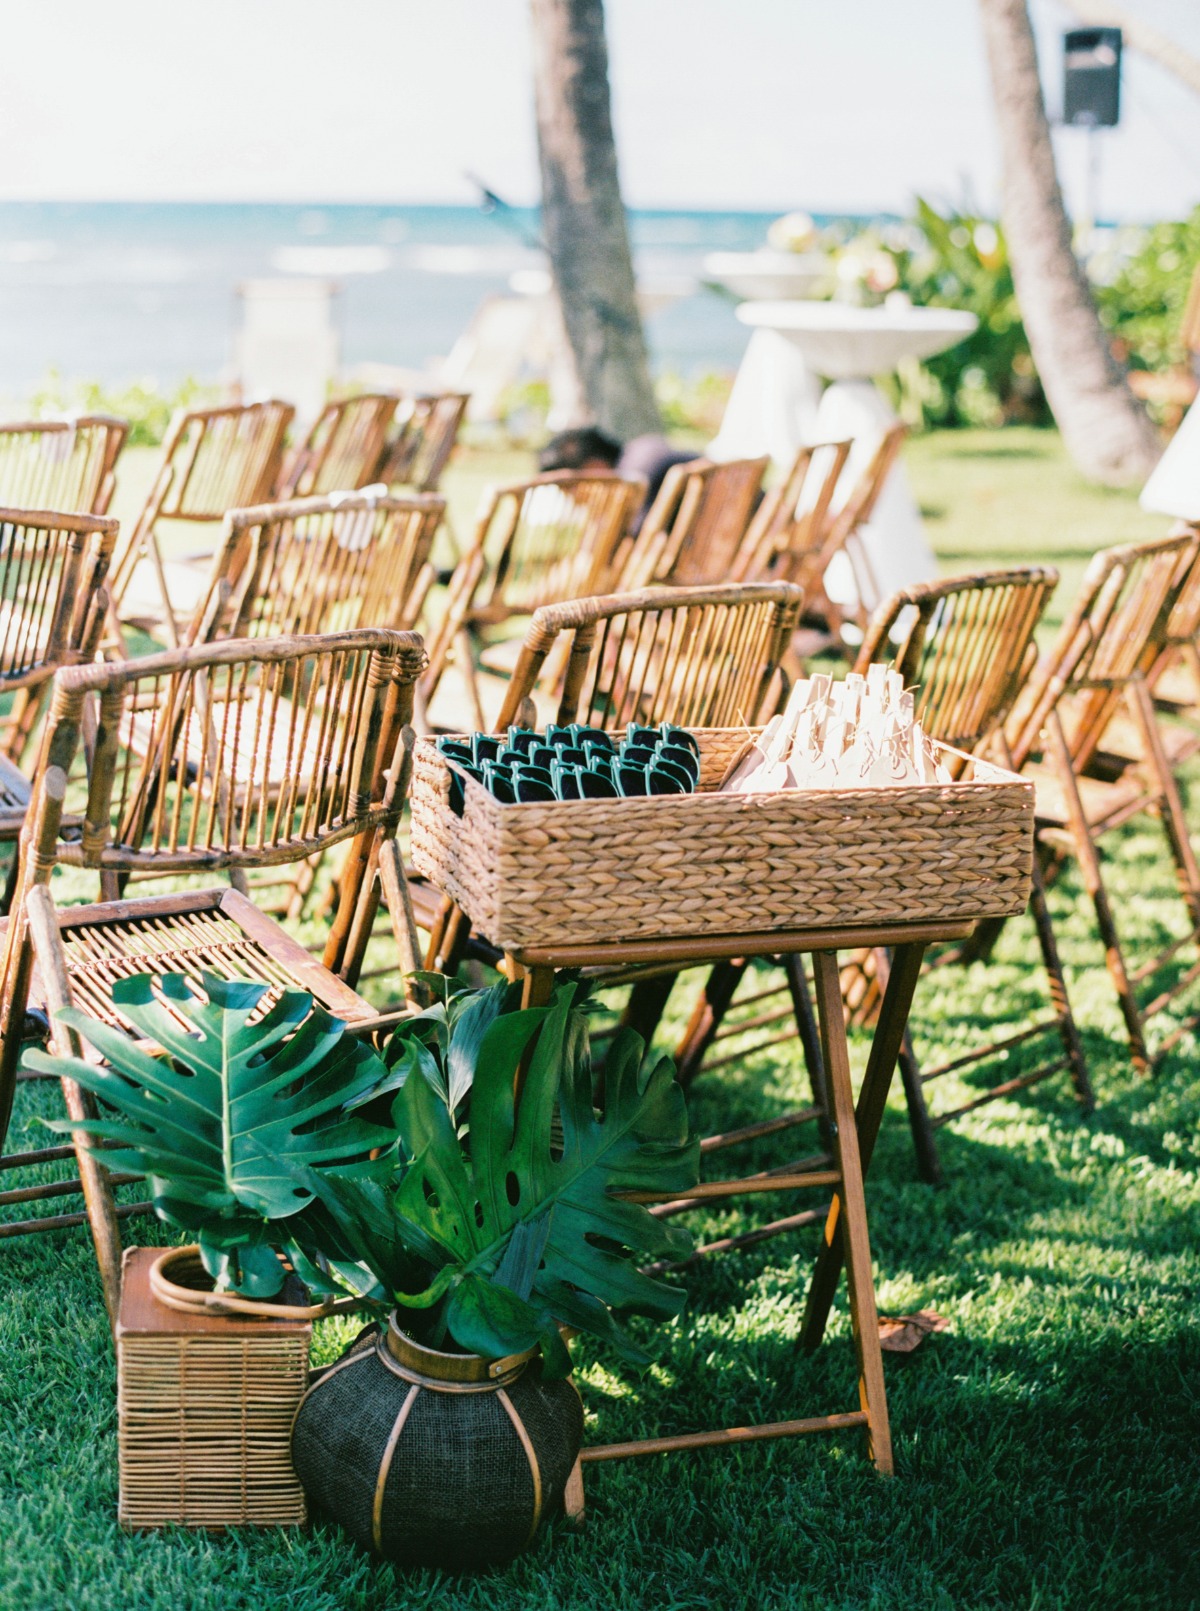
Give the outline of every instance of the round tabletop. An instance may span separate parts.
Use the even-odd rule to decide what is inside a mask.
[[[800,253],[764,249],[751,252],[717,252],[706,255],[703,266],[705,274],[738,296],[748,299],[804,298],[831,289],[834,279],[833,267],[828,257],[820,252]]]
[[[758,301],[744,303],[736,310],[738,319],[751,327],[774,330],[798,347],[811,370],[832,380],[866,378],[892,371],[904,357],[925,358],[947,349],[974,332],[978,322],[974,313],[937,307],[888,306],[862,307],[844,303],[808,301]]]

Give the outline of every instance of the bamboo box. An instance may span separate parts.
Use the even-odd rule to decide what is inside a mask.
[[[118,1375],[119,1522],[131,1530],[177,1525],[218,1529],[242,1525],[301,1525],[306,1519],[305,1497],[292,1467],[290,1440],[292,1421],[307,1386],[311,1322],[186,1315],[159,1302],[150,1290],[149,1269],[163,1250],[133,1247],[124,1254],[121,1305],[115,1333]]]

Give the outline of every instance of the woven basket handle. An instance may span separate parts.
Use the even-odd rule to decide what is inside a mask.
[[[176,1311],[197,1316],[222,1315],[260,1319],[306,1321],[363,1310],[366,1300],[356,1299],[330,1300],[307,1306],[261,1302],[230,1293],[219,1293],[185,1287],[171,1280],[167,1272],[171,1265],[199,1261],[200,1249],[196,1243],[185,1247],[168,1249],[150,1266],[149,1286],[157,1301]]]

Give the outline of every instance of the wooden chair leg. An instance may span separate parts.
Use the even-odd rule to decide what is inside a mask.
[[[95,1142],[86,1132],[74,1131],[72,1137],[83,1194],[111,1326],[115,1327],[120,1303],[122,1250],[116,1206],[109,1171],[87,1150]],[[53,901],[45,885],[33,885],[25,899],[31,943],[46,990],[46,1001],[52,1015],[72,1003],[69,980]],[[61,1081],[68,1117],[77,1120],[95,1120],[98,1116],[94,1101],[72,1078]],[[79,1036],[54,1024],[50,1041],[56,1053],[82,1057],[83,1049]]]
[[[910,1032],[906,1026],[898,1053],[898,1060],[906,1102],[907,1111],[919,1176],[927,1184],[940,1186],[944,1180],[935,1138],[934,1129],[925,1098],[920,1066],[916,1056]],[[885,948],[876,948],[873,954],[877,978],[885,992],[893,961]]]
[[[163,604],[164,618],[163,623],[169,647],[176,650],[180,645],[178,625],[168,588],[162,552],[155,532],[151,529],[146,536],[145,553],[149,557]]]
[[[841,1220],[851,1323],[858,1362],[860,1404],[867,1417],[869,1453],[880,1473],[889,1476],[894,1470],[873,1280],[860,1151],[836,953],[819,951],[814,956],[818,1013],[834,1118],[834,1148],[840,1179]]]
[[[456,649],[460,667],[460,673],[470,701],[476,731],[485,732],[489,730],[483,709],[475,663],[474,644],[470,632],[464,627],[459,633],[456,640]]]
[[[864,1175],[869,1168],[923,958],[924,946],[918,942],[897,946],[892,957],[890,975],[879,1015],[855,1112],[859,1154]],[[811,1283],[801,1335],[802,1346],[810,1352],[820,1345],[842,1266],[841,1197],[835,1193],[827,1219],[824,1236]]]
[[[1083,1110],[1089,1113],[1094,1109],[1095,1099],[1086,1062],[1070,1002],[1046,895],[1046,890],[1039,857],[1035,853],[1032,863],[1030,906],[1047,979],[1048,988],[1074,1089]]]
[[[718,1032],[749,963],[744,958],[716,963],[710,970],[685,1032],[677,1046],[675,1056],[679,1083],[686,1088],[696,1076]]]
[[[1120,1005],[1130,1043],[1132,1060],[1139,1073],[1149,1074],[1151,1066],[1142,1019],[1124,958],[1103,879],[1099,855],[1092,837],[1058,711],[1053,711],[1047,723],[1046,730],[1049,753],[1062,788],[1073,846],[1087,890],[1092,900],[1109,971]]]
[[[564,1493],[564,1515],[567,1521],[580,1527],[585,1521],[585,1497],[581,1461],[577,1459],[568,1479]]]
[[[1137,678],[1128,690],[1135,721],[1140,731],[1146,765],[1160,794],[1160,816],[1174,864],[1181,896],[1187,909],[1193,929],[1200,929],[1200,870],[1190,840],[1184,808],[1155,717],[1152,697],[1143,678]]]
[[[792,952],[781,959],[808,1073],[813,1105],[819,1110],[818,1127],[823,1151],[832,1152],[833,1141],[828,1080],[817,1017],[804,966],[803,956]]]

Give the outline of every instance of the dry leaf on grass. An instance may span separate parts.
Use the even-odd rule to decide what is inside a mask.
[[[934,1312],[922,1310],[914,1314],[895,1317],[879,1316],[879,1329],[880,1345],[883,1350],[898,1353],[912,1353],[929,1333],[950,1329],[948,1320]]]

